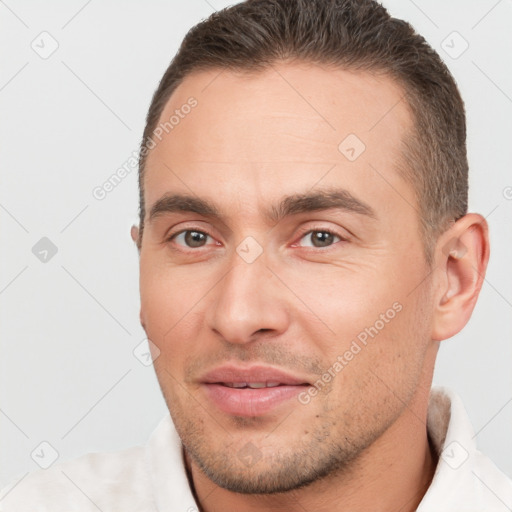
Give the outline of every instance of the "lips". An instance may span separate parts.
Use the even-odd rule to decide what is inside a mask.
[[[248,417],[261,416],[271,412],[298,395],[305,387],[310,385],[305,378],[296,377],[276,368],[260,366],[254,366],[245,368],[232,366],[223,366],[206,373],[200,380],[202,389],[211,403],[225,414]]]
[[[205,383],[236,384],[244,385],[255,384],[264,384],[268,387],[273,387],[276,385],[298,385],[309,384],[307,379],[303,379],[293,376],[288,373],[276,368],[261,366],[254,366],[245,368],[233,366],[222,366],[211,371],[205,374],[200,380]]]

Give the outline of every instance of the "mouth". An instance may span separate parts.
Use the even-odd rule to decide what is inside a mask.
[[[294,376],[275,368],[263,366],[243,368],[231,366],[224,366],[207,373],[201,380],[201,387],[210,402],[214,407],[228,415],[248,417],[262,416],[276,410],[294,398],[310,384],[307,380]]]
[[[218,384],[229,387],[238,389],[247,388],[255,389],[268,388],[286,385],[279,382],[219,382]]]

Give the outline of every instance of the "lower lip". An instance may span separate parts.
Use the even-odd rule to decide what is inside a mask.
[[[219,409],[228,414],[237,416],[252,417],[262,415],[271,411],[284,402],[296,397],[300,393],[308,386],[300,385],[284,385],[266,388],[233,388],[218,384],[202,384],[209,399],[211,399]]]

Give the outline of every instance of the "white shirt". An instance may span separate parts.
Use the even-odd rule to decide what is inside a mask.
[[[109,453],[91,453],[76,459],[56,464],[45,470],[39,470],[14,479],[0,492],[0,510],[7,512],[99,512],[197,512],[198,508],[190,489],[186,473],[181,442],[170,417],[167,413],[151,435],[146,445]],[[512,481],[499,470],[490,459],[477,450],[472,427],[460,398],[452,390],[442,387],[435,387],[431,389],[426,428],[440,458],[431,484],[418,508],[417,512],[503,512],[512,510]]]

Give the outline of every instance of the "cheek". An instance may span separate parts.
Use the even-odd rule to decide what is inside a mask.
[[[320,353],[326,369],[331,374],[344,375],[329,387],[358,388],[364,387],[366,381],[373,388],[378,384],[376,374],[400,387],[408,387],[418,374],[428,337],[428,326],[425,322],[425,296],[421,287],[411,294],[415,274],[400,277],[396,261],[392,267],[379,269],[368,267],[366,272],[350,271],[346,269],[325,269],[297,280],[294,291],[299,298],[303,297],[310,313],[303,315],[304,307],[296,310],[295,321]]]
[[[159,338],[163,336],[173,326],[173,304],[172,295],[165,283],[156,279],[154,275],[145,276],[141,271],[140,297],[141,299],[141,318],[150,339]]]
[[[397,414],[413,393],[421,376],[426,346],[421,328],[415,321],[416,315],[411,304],[401,304],[402,308],[390,309],[393,313],[387,315],[387,323],[383,320],[369,320],[366,326],[354,335],[348,335],[339,350],[331,351],[329,372],[334,375],[326,397],[325,408],[328,413],[336,414],[338,410],[351,411],[342,422],[348,431],[356,432],[362,424],[377,426]],[[376,308],[385,315],[387,308]]]
[[[307,319],[316,318],[314,328],[320,327],[323,333],[328,336],[330,346],[334,348],[342,348],[343,344],[377,323],[381,324],[380,315],[388,313],[384,320],[393,319],[396,315],[396,310],[393,306],[400,294],[393,291],[393,285],[378,277],[377,272],[373,271],[364,272],[355,270],[339,269],[332,270],[327,268],[307,275],[299,279],[288,276],[288,281],[296,283],[293,290],[297,297],[304,303],[296,310],[298,314],[295,320],[305,329],[313,329],[313,324]],[[311,314],[305,315],[299,313],[304,310],[304,304]],[[333,345],[332,340],[337,340]]]
[[[188,318],[205,295],[204,287],[195,275],[186,269],[171,268],[149,258],[141,259],[141,267],[140,290],[142,319],[148,330],[158,337],[167,336],[173,331],[182,328],[182,324],[187,324]]]
[[[163,265],[155,258],[148,258],[141,261],[140,295],[141,299],[141,317],[147,336],[159,350],[159,355],[154,361],[155,370],[162,385],[167,389],[175,388],[175,382],[170,375],[181,379],[185,360],[191,353],[200,348],[201,329],[203,329],[202,312],[208,291],[211,287],[208,281],[202,278],[188,268],[171,268],[167,265]]]

